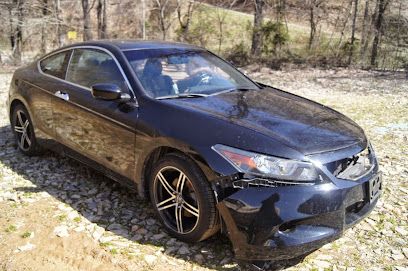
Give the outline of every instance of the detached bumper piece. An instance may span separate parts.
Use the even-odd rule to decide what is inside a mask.
[[[357,182],[338,180],[334,183],[309,186],[251,187],[240,190],[223,199],[217,206],[226,226],[237,259],[244,260],[279,260],[288,259],[303,255],[317,249],[323,245],[340,237],[343,231],[356,223],[369,214],[376,204],[381,190],[381,175],[373,173]]]

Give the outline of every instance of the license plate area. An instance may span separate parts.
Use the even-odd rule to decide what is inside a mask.
[[[377,199],[380,195],[382,190],[382,181],[381,174],[379,174],[377,175],[369,181],[368,187],[368,194],[370,203],[371,203]]]

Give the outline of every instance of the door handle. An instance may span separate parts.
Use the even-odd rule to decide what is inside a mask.
[[[62,100],[68,101],[69,99],[69,95],[67,93],[60,91],[56,91],[54,95],[59,98],[64,99]]]

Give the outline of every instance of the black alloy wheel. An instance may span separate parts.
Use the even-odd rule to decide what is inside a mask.
[[[217,230],[215,201],[213,193],[206,178],[198,167],[186,157],[179,155],[171,154],[165,156],[157,163],[152,172],[152,176],[150,186],[150,197],[155,210],[160,220],[170,234],[183,241],[188,242],[194,242],[203,240],[211,236]]]
[[[23,105],[19,104],[14,109],[12,115],[12,128],[15,136],[16,142],[20,151],[27,155],[34,155],[39,154],[40,150],[35,137],[34,130],[31,119],[26,109]]]

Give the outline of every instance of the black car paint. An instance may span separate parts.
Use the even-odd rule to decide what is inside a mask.
[[[241,174],[210,147],[221,144],[279,157],[313,162],[323,165],[320,170],[325,171],[324,164],[356,154],[366,148],[368,144],[362,129],[347,117],[329,108],[304,98],[269,87],[260,90],[236,91],[203,98],[183,98],[172,100],[156,100],[148,97],[143,90],[134,72],[125,58],[122,50],[150,48],[173,48],[201,50],[192,46],[174,43],[101,41],[76,44],[59,50],[68,50],[76,46],[102,48],[113,53],[132,87],[128,92],[134,101],[124,103],[94,99],[89,90],[40,73],[36,63],[15,72],[10,89],[9,108],[17,101],[23,103],[31,115],[36,135],[40,143],[56,150],[63,150],[71,156],[89,164],[131,187],[136,187],[141,196],[145,196],[145,167],[150,155],[159,148],[166,147],[180,151],[191,157],[201,168],[214,187],[219,202],[217,206],[233,244],[237,258],[254,260],[289,258],[306,253],[340,236],[343,230],[364,217],[376,205],[367,201],[368,181],[378,173],[377,164],[370,174],[357,181],[339,180],[325,170],[330,183],[311,186],[297,186],[266,188],[247,188],[233,193],[223,195],[218,185],[219,181],[250,177]],[[69,101],[62,100],[54,96],[54,92],[62,90],[69,93]],[[353,213],[349,211],[352,205],[363,201],[364,207]]]

